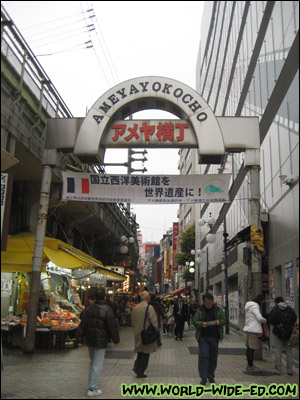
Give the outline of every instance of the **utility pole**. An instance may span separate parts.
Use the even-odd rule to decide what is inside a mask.
[[[225,328],[226,334],[229,334],[229,312],[228,293],[228,269],[227,250],[227,240],[228,234],[226,228],[226,215],[224,218],[224,231],[223,235],[224,239],[224,261],[225,267],[224,271],[225,277]]]
[[[260,219],[260,193],[259,174],[260,166],[252,166],[250,169],[250,202],[251,222],[251,226],[259,228],[261,224]],[[255,248],[253,244],[251,244],[251,286],[252,290],[251,297],[254,297],[262,293],[261,264],[261,256],[259,252]]]
[[[206,293],[210,292],[209,291],[209,251],[208,246],[207,244],[206,251],[207,262],[206,271]]]
[[[42,163],[44,166],[41,186],[39,210],[37,223],[34,252],[31,278],[29,304],[27,311],[27,320],[24,353],[30,354],[35,352],[35,340],[38,304],[40,289],[40,280],[42,265],[44,242],[47,220],[52,174],[52,169],[57,163],[57,152],[55,148],[50,150],[44,150],[43,153]]]
[[[259,176],[260,166],[250,166],[250,202],[251,222],[251,226],[260,227],[260,191]],[[261,256],[254,246],[251,242],[251,273],[249,274],[251,290],[250,293],[250,298],[253,298],[258,295],[262,293],[262,287],[261,264]],[[255,353],[255,360],[263,360],[262,344],[260,342],[260,348]]]

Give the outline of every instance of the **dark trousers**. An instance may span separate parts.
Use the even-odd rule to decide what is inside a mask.
[[[254,366],[253,365],[254,356],[254,352],[255,350],[248,347],[247,346],[246,354],[249,368],[250,367]]]
[[[219,338],[205,336],[201,336],[199,340],[199,349],[198,368],[200,377],[205,379],[209,378],[210,379],[214,379],[214,375],[217,365],[218,352]]]
[[[174,332],[176,337],[182,338],[184,329],[184,322],[186,322],[179,317],[175,316],[175,330]]]
[[[148,353],[138,352],[137,357],[134,364],[134,369],[137,375],[143,375],[145,370],[146,370],[148,365],[150,354],[151,353]]]

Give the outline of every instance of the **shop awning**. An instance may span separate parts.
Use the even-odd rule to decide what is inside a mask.
[[[161,297],[162,299],[175,296],[176,295],[178,295],[184,292],[185,290],[185,286],[169,293],[163,294]],[[188,285],[187,288],[187,292],[189,291],[190,285]]]
[[[238,232],[232,239],[228,241],[226,245],[226,249],[229,250],[234,247],[241,243],[247,241],[245,240],[250,240],[250,230],[251,226],[249,224],[249,226]]]
[[[46,272],[46,265],[50,260],[56,265],[62,268],[73,269],[95,269],[100,273],[125,280],[126,278],[122,275],[105,268],[100,261],[77,249],[57,239],[45,237],[42,264],[42,272]],[[35,235],[31,233],[22,233],[8,237],[6,251],[1,251],[1,271],[8,272],[31,272],[35,240]]]

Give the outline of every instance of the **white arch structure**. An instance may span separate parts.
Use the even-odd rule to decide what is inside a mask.
[[[152,76],[146,76],[129,80],[116,85],[101,96],[94,104],[85,118],[48,119],[45,149],[55,149],[63,151],[73,152],[84,163],[103,163],[108,136],[111,132],[112,123],[123,121],[127,117],[139,111],[150,109],[157,109],[167,111],[188,123],[191,134],[188,140],[178,143],[177,147],[197,147],[199,154],[199,162],[205,164],[219,164],[227,151],[245,151],[245,165],[259,165],[259,150],[260,146],[258,117],[216,117],[211,109],[201,96],[194,90],[185,84],[171,78]],[[139,147],[174,147],[174,143],[162,142],[158,144],[139,142]],[[131,143],[127,145],[123,143],[122,147],[138,147]],[[117,143],[109,147],[121,147]]]
[[[74,154],[83,155],[91,155],[95,154],[95,149],[100,148],[107,130],[112,120],[123,119],[136,112],[147,109],[158,109],[168,111],[180,118],[188,121],[193,129],[198,143],[198,147],[202,154],[219,155],[225,153],[225,147],[220,127],[217,120],[209,106],[197,92],[186,85],[182,83],[172,79],[161,77],[151,77],[147,76],[130,80],[117,85],[108,91],[96,101],[85,118],[78,134],[74,149]]]

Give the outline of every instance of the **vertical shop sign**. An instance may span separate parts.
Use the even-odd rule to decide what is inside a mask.
[[[1,173],[1,234],[2,236],[3,228],[4,212],[5,210],[6,198],[8,182],[8,173]]]
[[[270,276],[269,277],[270,286],[269,288],[270,300],[270,308],[271,310],[274,306],[275,308],[275,271],[274,269],[269,272]]]
[[[165,278],[169,278],[169,272],[170,256],[170,248],[166,248],[165,255]]]
[[[12,280],[2,279],[1,280],[1,298],[6,298],[11,296],[12,292]]]
[[[5,251],[7,242],[8,230],[10,211],[11,203],[12,189],[13,175],[10,171],[9,173],[1,173],[1,250]]]
[[[176,260],[176,255],[178,248],[178,242],[179,228],[179,224],[178,222],[174,222],[173,225],[173,258],[172,267],[173,273],[178,271],[178,266]]]
[[[24,315],[27,313],[27,309],[29,300],[29,286],[25,277],[22,273],[19,273],[18,278],[18,314],[20,315]]]
[[[239,300],[238,302],[239,293],[238,291],[234,291],[229,293],[229,318],[231,323],[238,326],[239,307]]]
[[[297,291],[297,296],[296,300],[298,305],[298,316],[299,314],[299,258],[297,258],[296,261],[296,275]]]
[[[294,307],[294,289],[293,270],[293,261],[289,261],[291,262],[285,263],[285,273],[286,293],[286,301],[293,309]]]

